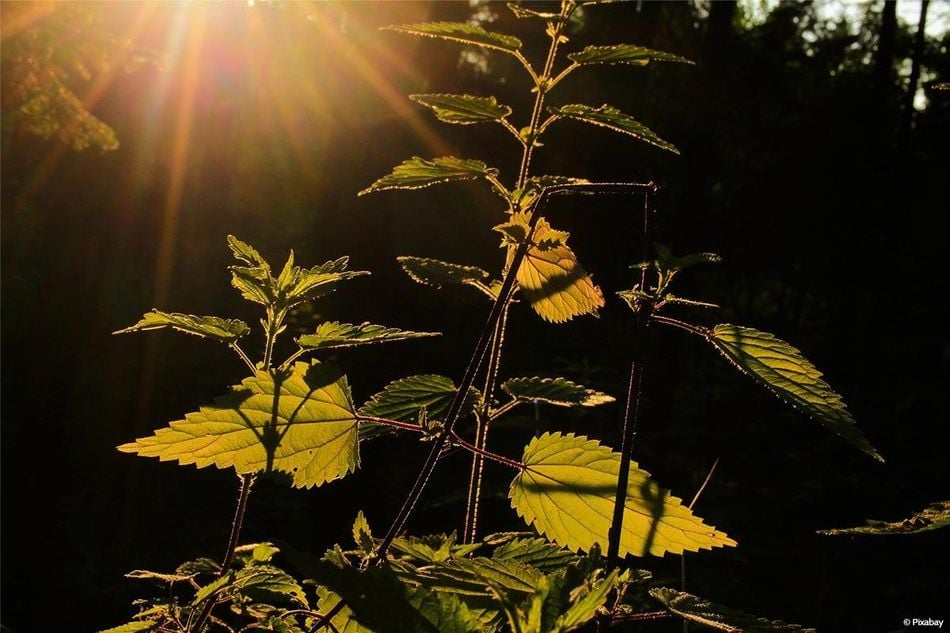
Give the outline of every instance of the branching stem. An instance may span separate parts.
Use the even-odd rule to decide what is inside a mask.
[[[237,354],[245,364],[251,372],[253,376],[255,373],[256,375],[257,369],[253,363],[236,341],[229,344],[229,345]]]

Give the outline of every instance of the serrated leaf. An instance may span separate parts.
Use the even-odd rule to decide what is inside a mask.
[[[490,294],[490,289],[484,282],[490,277],[488,272],[478,267],[461,265],[433,259],[405,256],[401,256],[396,258],[408,276],[418,283],[440,288],[446,285],[470,285]]]
[[[160,624],[160,622],[153,620],[147,620],[143,621],[134,621],[115,627],[99,631],[99,633],[136,633],[155,630]]]
[[[942,528],[950,527],[950,501],[940,501],[932,504],[908,518],[899,521],[891,522],[868,520],[867,525],[850,528],[823,530],[817,532],[820,534],[833,536],[848,535],[883,535],[912,534],[926,532]]]
[[[544,175],[542,176],[529,177],[522,188],[516,189],[511,192],[511,196],[512,202],[516,204],[517,208],[525,212],[535,199],[542,189],[546,187],[571,184],[591,184],[587,179],[553,175]]]
[[[240,570],[235,575],[233,582],[233,590],[254,602],[270,604],[281,603],[304,607],[309,606],[302,588],[297,581],[285,572],[270,565],[253,565]]]
[[[605,104],[598,108],[580,104],[572,104],[564,106],[548,108],[551,113],[563,118],[573,119],[606,128],[613,131],[629,135],[663,149],[679,154],[679,152],[675,146],[661,139],[650,129],[616,108]]]
[[[421,332],[409,331],[372,324],[365,322],[359,325],[339,322],[324,322],[319,325],[313,334],[303,335],[296,340],[301,347],[317,350],[343,348],[376,343],[391,342],[416,338],[439,336],[438,332]]]
[[[798,625],[769,620],[751,615],[717,604],[687,593],[668,588],[650,588],[650,595],[661,603],[672,613],[684,619],[719,630],[734,633],[814,633],[814,629],[804,628]]]
[[[426,567],[425,574],[429,579],[426,584],[440,591],[476,596],[488,596],[486,582],[506,592],[516,592],[528,595],[535,590],[543,575],[539,570],[514,559],[503,559],[480,557],[473,558],[459,558]]]
[[[500,121],[512,113],[511,107],[498,103],[494,96],[480,97],[469,95],[447,94],[419,94],[410,95],[410,99],[430,109],[439,120],[449,123],[464,125],[486,122]]]
[[[498,173],[497,169],[490,168],[482,161],[471,159],[463,159],[449,156],[428,160],[418,157],[408,159],[394,168],[390,174],[379,179],[357,195],[363,195],[377,191],[392,189],[419,189],[446,182],[475,179],[487,176],[496,177]]]
[[[268,264],[256,249],[232,235],[228,235],[227,240],[230,247],[235,258],[253,267],[262,267],[269,273],[270,269]]]
[[[530,441],[522,457],[526,468],[514,478],[509,493],[512,505],[521,517],[547,538],[572,550],[589,551],[596,545],[607,548],[621,458],[620,454],[583,436],[546,433]],[[736,545],[735,540],[705,524],[668,491],[656,484],[647,473],[631,462],[620,545],[620,555],[659,555]]]
[[[377,633],[438,633],[438,631],[408,600],[408,589],[393,573],[388,567],[371,566],[362,571],[346,564],[341,565],[326,561],[322,561],[311,570],[320,586],[317,591],[319,598],[318,608],[322,614],[336,606],[342,596],[346,604],[332,621],[341,633],[362,633],[366,631]]]
[[[437,534],[418,537],[409,536],[399,537],[393,540],[392,549],[409,557],[417,562],[428,563],[439,563],[467,556],[481,547],[481,544],[457,544],[457,534],[453,532],[448,534]]]
[[[511,53],[520,49],[522,42],[514,36],[489,31],[478,25],[461,22],[431,22],[423,23],[399,25],[384,27],[385,30],[391,30],[404,33],[453,41]]]
[[[248,333],[249,327],[242,321],[235,319],[224,319],[213,316],[202,316],[165,312],[155,309],[143,315],[140,321],[133,325],[113,333],[118,334],[159,329],[170,327],[176,330],[190,334],[212,339],[226,343],[231,343]]]
[[[508,394],[517,399],[532,402],[536,401],[563,407],[578,406],[591,407],[609,403],[615,400],[612,396],[585,387],[563,378],[550,378],[527,377],[511,379],[502,384],[501,388]]]
[[[500,560],[513,560],[533,567],[544,573],[548,573],[563,569],[576,560],[577,556],[573,553],[555,544],[540,538],[529,538],[525,539],[516,539],[503,544],[493,552],[492,558]]]
[[[125,578],[135,579],[156,580],[169,583],[185,582],[193,578],[193,574],[171,574],[155,572],[147,570],[133,570],[125,574]]]
[[[517,280],[522,293],[536,313],[547,322],[562,323],[582,314],[593,314],[604,305],[603,294],[577,260],[572,250],[567,245],[543,249],[533,245],[528,250],[517,272]]]
[[[369,275],[368,271],[347,270],[350,258],[345,256],[308,269],[294,267],[292,273],[284,283],[276,282],[276,293],[280,307],[289,307],[305,301],[324,296],[335,290],[338,283],[352,278]]]
[[[417,422],[423,409],[429,420],[441,420],[448,410],[455,395],[456,387],[451,379],[440,375],[416,375],[392,381],[380,392],[376,394],[360,408],[358,415],[383,418],[405,422]],[[366,439],[386,430],[385,426],[369,422],[361,422],[360,437]],[[478,391],[471,389],[460,413],[463,417],[474,410],[480,398]]]
[[[629,64],[642,66],[654,61],[693,64],[693,62],[680,56],[639,46],[628,44],[620,44],[618,45],[588,46],[579,52],[568,54],[568,58],[578,64],[583,65],[604,63],[609,64]]]
[[[371,554],[375,548],[375,542],[370,527],[362,510],[360,510],[355,519],[352,528],[352,535],[355,543],[359,549],[364,554]]]
[[[234,580],[234,573],[233,571],[214,579],[209,583],[200,587],[192,600],[191,605],[195,606],[199,605],[206,600],[216,595],[227,587]]]
[[[598,610],[603,607],[611,590],[616,586],[618,578],[618,570],[614,570],[602,580],[596,583],[594,587],[568,608],[566,612],[557,619],[553,628],[553,632],[564,633],[575,630],[590,621],[598,614]]]
[[[728,360],[741,371],[749,375],[784,401],[825,425],[864,452],[883,462],[883,458],[871,445],[856,426],[854,418],[847,409],[842,399],[822,378],[822,374],[795,348],[771,334],[750,328],[721,323],[707,333],[707,340]]]
[[[538,11],[526,8],[514,3],[509,2],[506,3],[508,7],[516,17],[520,19],[527,18],[539,18],[547,20],[550,20],[559,18],[559,12],[546,12]]]
[[[156,431],[154,435],[118,447],[120,451],[202,467],[234,468],[239,474],[278,471],[291,473],[295,487],[311,487],[342,477],[358,466],[357,422],[346,377],[332,366],[315,362],[311,366],[298,361],[291,371],[270,373],[260,372],[244,381],[230,393],[217,399],[214,404]]]
[[[417,609],[421,615],[441,633],[483,633],[485,630],[474,612],[456,595],[432,592],[422,587],[418,587],[408,595],[409,603]]]

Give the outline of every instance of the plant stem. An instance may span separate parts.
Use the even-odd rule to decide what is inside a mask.
[[[236,342],[232,342],[229,346],[234,350],[249,369],[251,371],[252,375],[256,375],[257,369],[253,363],[240,346]]]
[[[249,496],[255,479],[255,474],[241,475],[241,485],[226,551],[218,575],[219,579],[227,574],[233,562],[243,524]],[[187,630],[192,633],[200,633],[210,615],[215,602],[209,598],[205,603],[198,617]]]
[[[475,446],[482,451],[486,450],[490,418],[488,414],[496,387],[510,304],[506,301],[492,337],[490,354],[483,393],[484,401],[482,409],[476,419],[476,427]],[[477,529],[478,513],[484,469],[484,457],[478,452],[474,452],[473,456],[466,507],[465,524],[463,534],[463,543],[471,543],[475,538]]]
[[[709,333],[707,328],[691,325],[680,320],[656,314],[651,315],[651,320],[700,336],[707,337]]]
[[[528,173],[535,143],[535,137],[538,127],[546,94],[550,87],[549,83],[551,73],[560,41],[561,34],[566,23],[574,9],[573,2],[562,2],[560,15],[551,34],[551,42],[542,73],[535,81],[537,92],[529,124],[529,132],[525,141],[525,146],[515,188],[523,187]]]
[[[653,306],[648,303],[640,303],[637,311],[632,354],[632,359],[623,426],[621,448],[621,460],[612,521],[608,537],[608,543],[606,567],[608,572],[617,566],[630,467],[632,457],[632,450],[638,422],[645,360],[645,331],[649,324]],[[653,239],[653,207],[652,192],[645,195],[643,214],[643,261],[650,261]],[[641,270],[640,289],[645,290],[647,283],[647,268]]]
[[[454,433],[451,442],[479,456],[513,468],[519,471],[525,470],[526,466],[522,463],[483,449],[469,443]]]

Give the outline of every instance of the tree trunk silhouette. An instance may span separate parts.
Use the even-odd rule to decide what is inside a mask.
[[[918,25],[912,56],[912,68],[904,98],[902,130],[902,145],[906,144],[913,123],[914,107],[914,102],[920,75],[921,60],[923,52],[925,37],[926,18],[930,0],[922,0]]]
[[[897,0],[886,0],[882,11],[877,46],[875,53],[875,63],[874,76],[876,88],[882,97],[886,96],[893,88],[894,74],[894,62],[897,26]]]

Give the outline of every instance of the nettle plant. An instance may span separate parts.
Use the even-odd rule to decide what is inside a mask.
[[[153,311],[122,333],[168,327],[225,343],[246,363],[250,376],[212,404],[119,450],[178,463],[234,469],[241,480],[237,507],[223,562],[202,559],[185,563],[171,573],[133,571],[128,576],[157,582],[163,591],[141,602],[132,622],[109,631],[342,631],[560,632],[674,616],[722,630],[801,631],[801,627],[746,615],[654,581],[648,571],[627,566],[628,556],[677,554],[737,545],[733,539],[703,521],[673,495],[630,459],[645,365],[644,340],[655,323],[700,336],[743,373],[879,460],[841,400],[797,349],[767,333],[735,325],[696,326],[668,314],[681,306],[716,307],[671,293],[675,280],[691,266],[719,261],[710,253],[676,256],[653,240],[653,183],[598,183],[575,177],[532,174],[532,157],[549,126],[566,119],[597,125],[673,152],[677,150],[630,116],[609,105],[548,105],[548,97],[570,73],[595,64],[650,65],[654,62],[690,63],[678,56],[633,45],[588,46],[561,59],[567,25],[582,3],[566,0],[556,13],[509,5],[517,17],[542,24],[551,44],[541,67],[524,58],[519,39],[466,23],[436,22],[389,27],[393,31],[451,41],[515,57],[529,75],[535,102],[524,128],[512,124],[512,110],[492,97],[449,94],[412,95],[441,121],[454,124],[496,123],[510,132],[521,151],[520,169],[509,182],[482,161],[454,157],[410,158],[360,193],[419,188],[460,180],[483,179],[500,198],[498,231],[504,255],[497,276],[477,267],[417,257],[401,257],[398,262],[414,281],[436,287],[464,285],[483,293],[491,309],[459,384],[442,375],[417,375],[397,379],[357,408],[343,372],[315,358],[324,350],[434,335],[369,324],[323,323],[295,340],[298,349],[278,363],[273,354],[291,308],[322,296],[364,271],[349,271],[346,257],[309,269],[294,265],[293,253],[277,276],[257,250],[231,236],[228,242],[240,265],[231,266],[232,282],[245,298],[264,307],[262,358],[255,364],[238,343],[250,328],[239,320]],[[532,438],[518,459],[490,451],[489,431],[496,422],[525,404],[586,408],[613,402],[615,398],[562,377],[500,377],[509,310],[517,296],[544,320],[558,323],[597,312],[606,301],[567,243],[570,234],[553,228],[541,213],[551,196],[573,194],[630,194],[643,201],[644,253],[636,285],[617,294],[630,307],[635,334],[619,451],[587,437],[550,431]],[[254,479],[260,474],[284,473],[296,487],[323,486],[358,467],[360,441],[382,441],[396,431],[417,433],[430,452],[397,515],[382,536],[375,536],[362,512],[355,519],[352,545],[335,545],[322,556],[293,555],[299,580],[274,564],[279,549],[269,543],[239,545],[242,522]],[[462,532],[414,537],[403,532],[440,460],[462,448],[473,456]],[[478,514],[485,460],[511,468],[515,474],[508,493],[513,508],[535,532],[507,532],[478,537]]]

